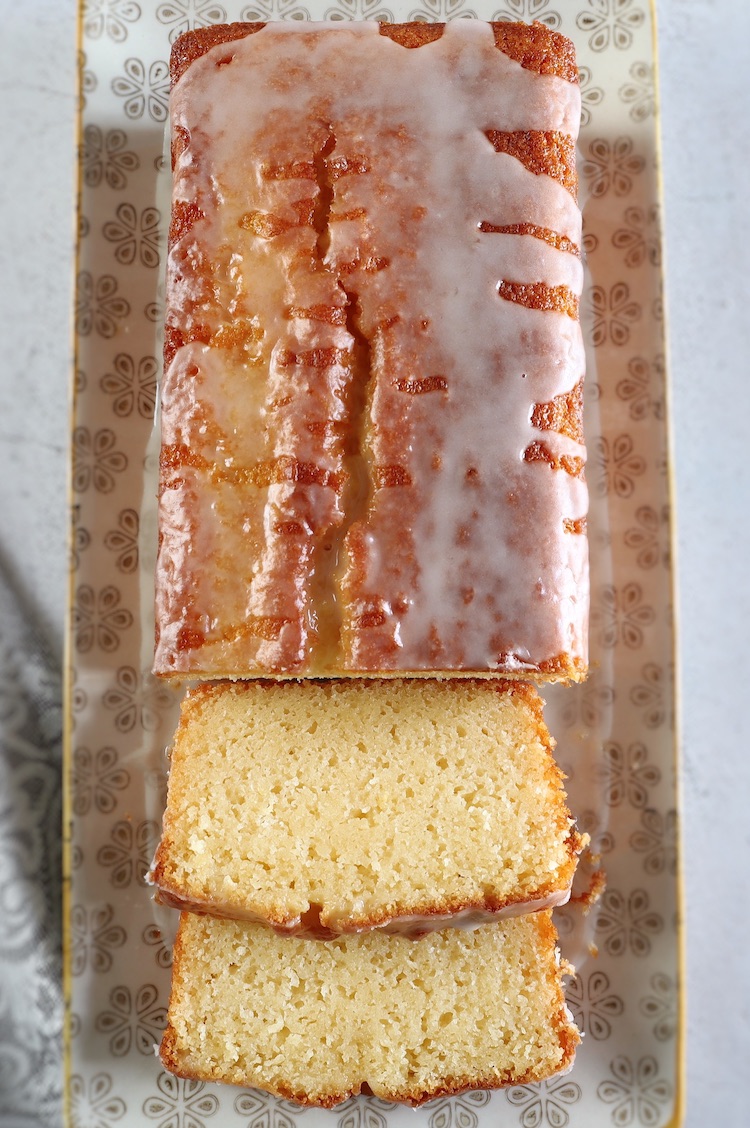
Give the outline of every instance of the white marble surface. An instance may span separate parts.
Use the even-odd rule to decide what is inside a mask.
[[[668,289],[678,541],[685,868],[687,898],[689,1019],[687,1128],[740,1128],[750,1122],[750,964],[744,947],[750,926],[745,877],[748,862],[750,778],[748,708],[743,689],[750,610],[747,575],[750,546],[746,463],[750,338],[748,258],[744,210],[750,171],[750,118],[745,107],[750,53],[750,4],[745,0],[658,0]],[[73,248],[75,0],[0,0],[0,79],[3,174],[0,178],[0,314],[5,352],[0,372],[0,480],[3,484],[1,553],[22,589],[35,601],[43,630],[56,648],[62,645],[66,582],[66,499]]]

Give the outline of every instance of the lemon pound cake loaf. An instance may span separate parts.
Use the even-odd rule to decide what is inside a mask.
[[[155,671],[179,678],[442,673],[576,679],[585,674],[588,594],[582,396],[584,353],[578,313],[582,274],[574,150],[580,112],[578,76],[571,42],[545,27],[457,20],[444,24],[235,24],[192,31],[174,44],[171,112],[174,179],[166,300]]]
[[[566,902],[583,839],[574,830],[536,690],[524,683],[461,681],[344,679],[328,681],[216,683],[188,691],[173,748],[164,830],[151,875],[164,901],[183,908],[264,922],[282,931],[322,937],[375,927],[418,934],[453,922],[468,925]]]
[[[387,1100],[414,1104],[476,1088],[491,1088],[535,1082],[571,1067],[579,1035],[565,1007],[555,931],[547,912],[485,926],[471,933],[445,929],[418,942],[380,933],[341,937],[327,943],[281,937],[259,925],[183,914],[175,947],[168,1024],[160,1047],[164,1067],[180,1076],[257,1087],[304,1105],[333,1106],[364,1090]]]

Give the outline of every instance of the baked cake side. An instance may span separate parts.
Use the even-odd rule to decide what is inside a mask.
[[[176,943],[168,1021],[160,1052],[164,1066],[179,1076],[259,1088],[302,1105],[330,1108],[365,1090],[382,1099],[417,1104],[469,1090],[533,1083],[570,1068],[580,1036],[565,1007],[561,978],[568,969],[560,965],[550,913],[538,913],[467,932],[448,929],[417,941],[375,933],[323,942],[281,937],[262,926],[183,914]]]
[[[585,363],[578,314],[582,275],[574,154],[581,100],[570,41],[543,28],[455,20],[447,25],[232,25],[189,34],[174,45],[172,106],[174,188],[169,260],[163,389],[156,669],[162,675],[213,677],[431,673],[577,678],[585,674],[588,596],[581,388]]]

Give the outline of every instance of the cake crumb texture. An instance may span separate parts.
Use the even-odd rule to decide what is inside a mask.
[[[322,936],[379,926],[423,930],[455,914],[466,914],[517,913],[566,901],[582,842],[573,825],[538,694],[526,684],[480,680],[354,680],[328,681],[220,683],[195,687],[186,697],[172,753],[168,801],[152,876],[164,901],[212,914],[264,921],[280,929]]]
[[[416,1104],[471,1089],[533,1083],[570,1067],[580,1035],[565,1010],[554,928],[548,913],[539,913],[468,932],[445,930],[418,941],[376,933],[321,942],[281,937],[261,926],[183,914],[176,943],[168,1024],[159,1052],[166,1068],[180,1076],[259,1088],[300,1104],[331,1107],[364,1090],[383,1099]]]

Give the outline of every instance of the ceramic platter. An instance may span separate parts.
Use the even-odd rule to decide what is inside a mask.
[[[68,650],[66,868],[67,1109],[73,1128],[533,1128],[678,1125],[681,1116],[683,1063],[674,689],[668,416],[665,376],[654,25],[647,0],[227,0],[89,0],[80,11],[81,84],[75,388],[73,411],[71,610]],[[334,1111],[303,1110],[255,1091],[179,1080],[163,1072],[153,1051],[165,1022],[175,914],[154,908],[143,880],[157,840],[166,786],[165,751],[175,724],[177,695],[151,677],[153,563],[155,544],[155,415],[168,190],[163,154],[168,104],[170,42],[186,29],[232,20],[443,20],[455,18],[539,21],[575,39],[581,74],[583,121],[579,154],[588,278],[582,313],[588,348],[587,422],[592,566],[592,675],[585,685],[546,692],[547,715],[568,780],[571,805],[607,873],[606,891],[587,917],[574,905],[557,914],[563,952],[579,967],[567,1000],[585,1035],[572,1073],[542,1084],[439,1100],[415,1112],[371,1098],[352,1099]]]

